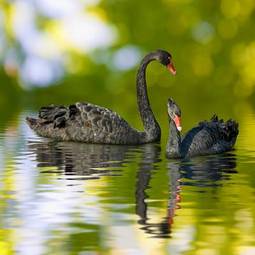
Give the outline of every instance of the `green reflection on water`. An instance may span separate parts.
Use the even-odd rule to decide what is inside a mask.
[[[117,253],[122,254],[129,250],[162,254],[170,253],[174,249],[187,254],[199,253],[204,254],[218,253],[223,254],[237,254],[254,251],[254,183],[254,153],[253,148],[255,141],[252,135],[255,123],[255,119],[251,106],[242,103],[236,105],[234,110],[215,103],[215,107],[221,115],[236,118],[240,124],[240,134],[235,151],[224,156],[214,156],[198,158],[181,164],[175,161],[165,159],[164,153],[168,127],[165,112],[157,111],[163,132],[161,144],[139,146],[135,147],[91,145],[49,142],[45,139],[39,140],[25,127],[24,118],[28,113],[17,112],[9,116],[2,124],[0,145],[1,157],[0,188],[1,200],[0,204],[1,216],[1,250],[9,254],[19,251],[24,253],[26,248],[35,249],[39,247],[44,251],[40,254],[78,254],[82,251],[95,251],[105,254]],[[208,109],[200,107],[200,102],[191,99],[181,106],[186,109],[183,114],[186,129],[190,128],[199,119],[209,116]],[[125,115],[130,109],[126,105],[111,101],[134,125],[140,126],[138,117],[133,118],[133,113]],[[38,242],[31,241],[34,235]],[[41,238],[46,241],[39,242]]]

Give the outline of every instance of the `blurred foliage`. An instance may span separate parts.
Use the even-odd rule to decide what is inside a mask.
[[[164,95],[168,88],[178,91],[182,98],[186,98],[191,95],[200,98],[208,98],[231,97],[239,98],[253,96],[255,80],[254,72],[255,62],[254,24],[255,20],[254,10],[255,4],[254,0],[236,0],[232,1],[226,0],[207,1],[199,0],[184,0],[178,1],[172,0],[150,1],[118,1],[104,0],[84,10],[84,15],[88,12],[100,18],[105,24],[114,28],[117,36],[112,44],[105,47],[98,47],[85,51],[71,45],[60,34],[62,27],[61,19],[50,17],[39,11],[35,7],[33,15],[36,17],[34,26],[43,35],[47,35],[59,48],[63,56],[62,61],[65,71],[65,76],[53,87],[38,89],[31,93],[34,98],[34,102],[46,102],[51,101],[66,103],[75,100],[85,100],[93,98],[100,103],[105,94],[109,90],[107,102],[111,94],[116,95],[124,93],[133,97],[135,77],[137,67],[133,66],[130,70],[121,70],[112,63],[115,53],[120,49],[129,45],[138,49],[141,56],[158,48],[167,49],[172,53],[178,74],[174,80],[170,81],[167,75],[161,74],[161,69],[153,65],[149,70],[148,80],[151,86],[157,86],[157,93]],[[1,1],[5,41],[5,51],[0,54],[6,73],[21,83],[20,72],[26,58],[26,52],[15,32],[14,19],[19,9],[13,5],[23,1]],[[6,60],[10,47],[16,53],[16,69]],[[1,78],[1,94],[5,93],[9,83]],[[92,32],[96,34],[100,32],[95,28]],[[70,38],[75,37],[77,34],[69,34]]]
[[[0,120],[3,125],[0,127],[0,131],[5,125],[7,126],[9,120],[19,113],[21,107],[24,94],[24,93],[15,80],[11,79],[0,69],[0,78],[1,82],[0,89],[0,107],[1,109]]]

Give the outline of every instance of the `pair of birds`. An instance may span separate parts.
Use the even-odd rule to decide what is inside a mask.
[[[176,72],[173,64],[171,54],[163,50],[158,50],[145,56],[140,65],[137,75],[136,83],[138,107],[144,127],[144,131],[139,131],[133,128],[122,118],[116,113],[106,108],[88,103],[76,103],[67,107],[51,105],[41,108],[39,112],[38,118],[33,118],[27,117],[27,122],[31,128],[39,135],[61,141],[72,141],[90,143],[129,145],[135,145],[160,141],[161,135],[161,129],[151,109],[147,93],[146,76],[146,68],[151,61],[157,60],[163,65],[167,67],[170,72],[175,76]],[[170,98],[167,103],[169,119],[169,135],[166,152],[167,157],[172,158],[185,158],[194,156],[212,154],[224,152],[232,149],[235,143],[238,132],[238,123],[232,120],[225,122],[219,119],[214,115],[210,121],[200,122],[198,126],[192,129],[182,139],[180,134],[181,128],[181,111],[178,105]]]

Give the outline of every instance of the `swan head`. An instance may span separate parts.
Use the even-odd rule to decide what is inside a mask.
[[[167,105],[168,109],[168,114],[170,119],[172,119],[176,126],[176,127],[179,132],[182,130],[181,123],[181,112],[180,108],[171,97],[170,99],[169,97]]]
[[[158,60],[162,65],[166,66],[169,71],[174,75],[176,75],[176,70],[173,63],[171,54],[164,50],[159,49],[159,50],[156,51],[156,55]]]

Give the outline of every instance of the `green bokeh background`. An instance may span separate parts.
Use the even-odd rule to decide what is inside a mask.
[[[241,1],[237,0],[232,1],[226,0],[218,1],[186,0],[176,1],[172,0],[158,1],[108,1],[100,1],[91,11],[97,15],[102,16],[106,23],[114,27],[117,34],[117,38],[112,45],[103,49],[99,48],[87,53],[67,48],[65,52],[69,59],[69,63],[65,67],[65,75],[58,83],[43,89],[33,88],[28,91],[20,79],[19,71],[9,73],[4,65],[5,51],[1,51],[2,67],[0,74],[1,106],[7,105],[10,110],[18,104],[36,108],[42,104],[53,103],[66,103],[83,100],[109,106],[120,112],[133,112],[136,106],[135,89],[135,83],[136,67],[126,71],[110,68],[105,63],[97,63],[92,56],[99,56],[103,54],[111,56],[120,48],[130,45],[138,48],[142,55],[158,48],[166,49],[172,53],[178,75],[173,79],[163,71],[162,67],[156,64],[151,65],[148,71],[148,78],[152,102],[161,109],[165,108],[164,102],[168,96],[175,97],[181,103],[192,100],[199,101],[199,106],[215,101],[224,101],[223,105],[229,105],[238,100],[247,100],[253,103],[255,78],[253,71],[255,67],[254,16],[255,2],[250,0]],[[15,37],[12,24],[12,4],[7,1],[0,1],[4,18],[4,36],[6,40],[6,47],[13,47],[20,60],[17,68],[23,64],[24,52]],[[52,21],[59,25],[57,20],[35,13],[38,17],[35,24],[38,30],[45,33],[51,33]],[[125,103],[120,104],[120,100],[125,94]]]

